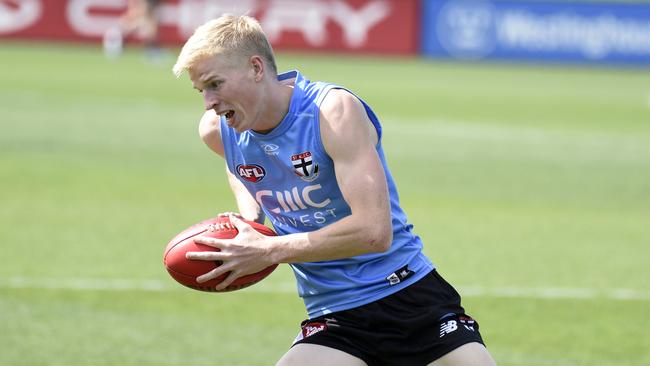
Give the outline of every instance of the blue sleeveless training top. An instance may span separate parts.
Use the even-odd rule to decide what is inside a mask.
[[[320,138],[319,117],[320,105],[329,90],[342,87],[320,82],[310,82],[297,71],[291,71],[278,76],[279,80],[294,85],[288,113],[277,127],[267,134],[261,134],[250,130],[238,133],[226,124],[225,118],[221,117],[221,134],[228,168],[245,186],[260,205],[279,235],[313,231],[333,223],[350,214],[350,209],[343,197],[336,180],[333,162],[325,151]],[[418,280],[435,267],[422,253],[422,243],[419,237],[412,233],[412,228],[400,206],[396,188],[387,166],[381,144],[381,126],[373,111],[361,100],[369,117],[376,129],[380,140],[376,147],[387,178],[392,215],[393,241],[388,252],[367,254],[338,260],[290,264],[297,280],[298,293],[303,298],[310,318],[363,305],[387,296]],[[372,217],[367,220],[372,225]]]

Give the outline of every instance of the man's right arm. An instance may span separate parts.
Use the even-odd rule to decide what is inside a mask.
[[[226,172],[229,184],[235,196],[240,215],[246,219],[260,223],[264,222],[265,216],[259,205],[238,178],[231,173],[226,166]],[[199,133],[204,143],[213,151],[225,159],[225,154],[220,132],[220,117],[212,110],[207,110],[201,119],[199,126]]]
[[[201,118],[199,125],[199,134],[204,143],[213,151],[225,159],[225,154],[220,132],[220,117],[212,110],[207,110]]]

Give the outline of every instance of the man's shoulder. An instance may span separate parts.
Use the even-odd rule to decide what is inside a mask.
[[[216,131],[220,131],[220,116],[215,113],[214,110],[207,110],[203,115],[200,120],[199,125],[199,132],[202,138],[204,135],[209,134],[216,130]]]
[[[337,121],[341,121],[345,116],[349,116],[352,114],[361,113],[363,110],[363,106],[357,97],[345,89],[336,88],[329,91],[324,97],[320,107],[321,116],[327,121],[334,123]]]
[[[216,114],[213,110],[208,110],[203,115],[199,123],[199,134],[203,142],[212,150],[218,154],[223,156],[224,153],[223,148],[223,144],[220,132],[221,128],[220,121],[220,116]]]

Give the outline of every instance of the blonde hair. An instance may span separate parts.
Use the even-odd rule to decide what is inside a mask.
[[[249,16],[224,15],[216,19],[211,20],[197,28],[193,34],[184,45],[172,70],[178,78],[184,71],[192,69],[199,61],[217,54],[228,56],[250,57],[258,54],[272,70],[277,75],[277,68],[272,48],[258,21]]]

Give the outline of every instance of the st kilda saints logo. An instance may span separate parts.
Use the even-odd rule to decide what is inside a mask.
[[[310,151],[306,151],[301,153],[292,155],[291,158],[292,163],[295,172],[302,180],[307,181],[312,181],[316,179],[319,173],[319,169],[318,164],[315,164],[312,159],[312,155]]]
[[[247,181],[254,183],[261,181],[266,175],[265,169],[261,166],[254,164],[247,165],[241,164],[236,167],[237,174]]]

